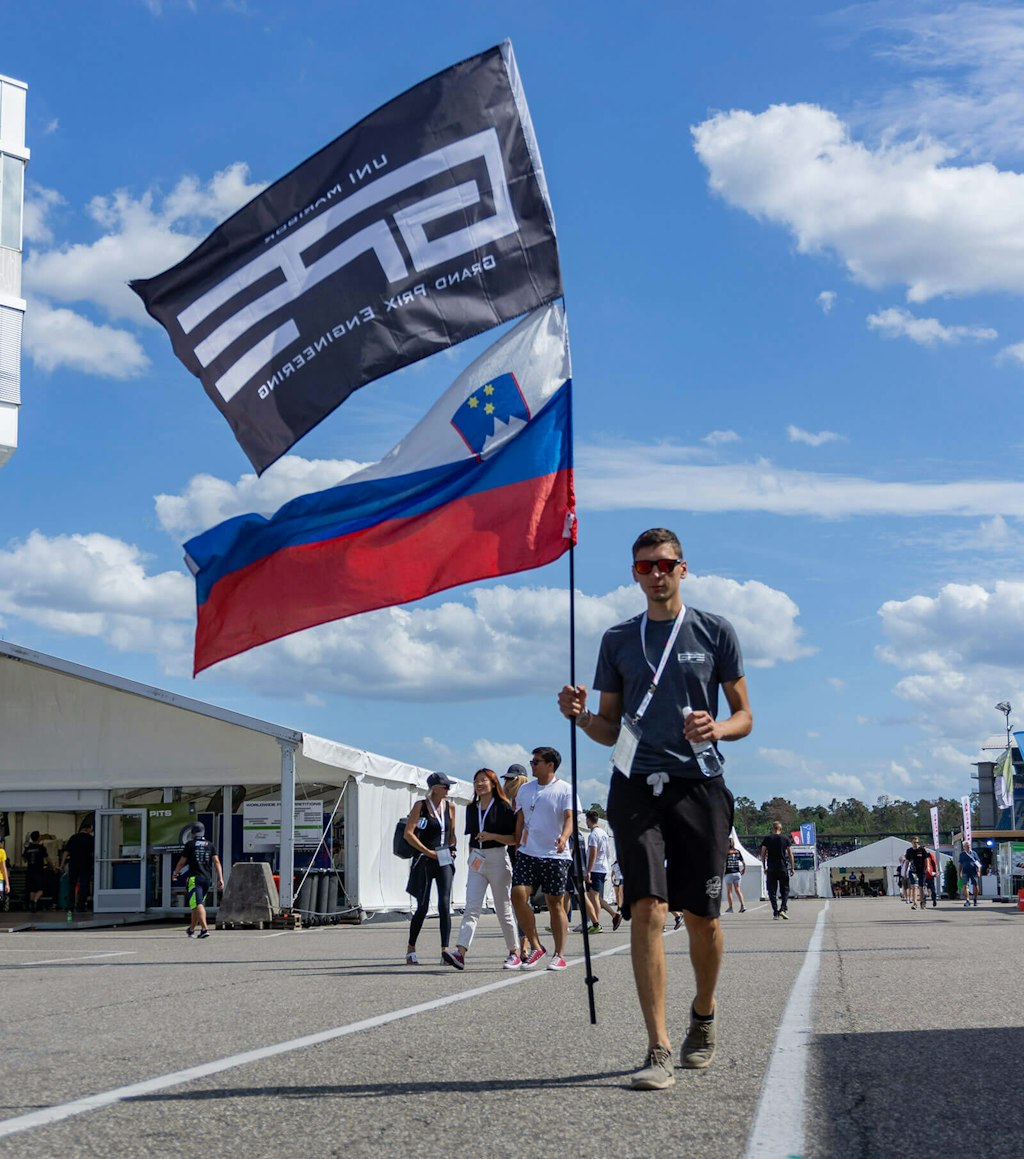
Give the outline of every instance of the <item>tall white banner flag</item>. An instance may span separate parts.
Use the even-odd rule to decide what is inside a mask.
[[[930,810],[931,823],[933,840],[933,845],[937,848],[939,844],[939,811],[938,806],[933,806]]]
[[[963,817],[963,836],[964,842],[973,842],[972,828],[971,823],[971,812],[970,797],[966,795],[961,798]]]

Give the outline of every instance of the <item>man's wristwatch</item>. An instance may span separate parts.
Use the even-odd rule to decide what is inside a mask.
[[[590,724],[593,719],[594,714],[588,709],[586,709],[577,716],[577,724],[580,728],[585,730]]]

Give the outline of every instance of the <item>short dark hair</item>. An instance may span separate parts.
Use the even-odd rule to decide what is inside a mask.
[[[597,811],[593,809],[587,811],[585,815],[588,822],[592,821],[595,822],[599,821],[600,817]]]
[[[679,557],[683,559],[684,555],[678,536],[672,531],[666,528],[652,528],[642,533],[635,541],[632,547],[632,555],[635,560],[638,551],[645,548],[656,547],[665,544],[672,544],[678,551]]]
[[[39,830],[34,830],[29,834],[30,841],[34,842],[38,842],[40,835]]]
[[[532,754],[545,762],[552,763],[557,771],[562,759],[559,752],[551,746],[542,746],[533,749]]]

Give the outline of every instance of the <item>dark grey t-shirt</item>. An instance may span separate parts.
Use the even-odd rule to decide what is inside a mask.
[[[744,676],[741,652],[734,629],[725,618],[687,606],[682,625],[657,690],[639,725],[642,734],[633,765],[633,773],[646,775],[657,771],[691,779],[704,779],[683,736],[683,709],[687,704],[696,711],[707,711],[717,719],[719,686]],[[603,637],[593,685],[599,691],[623,694],[624,712],[634,715],[649,688],[674,622],[647,620],[645,638],[646,658],[640,635],[641,615],[610,628]]]

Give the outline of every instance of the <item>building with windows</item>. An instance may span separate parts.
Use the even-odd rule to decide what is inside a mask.
[[[10,458],[17,446],[20,399],[20,377],[22,325],[26,304],[22,296],[22,228],[25,168],[29,159],[29,151],[25,146],[25,124],[27,86],[22,82],[0,75],[0,467]]]

